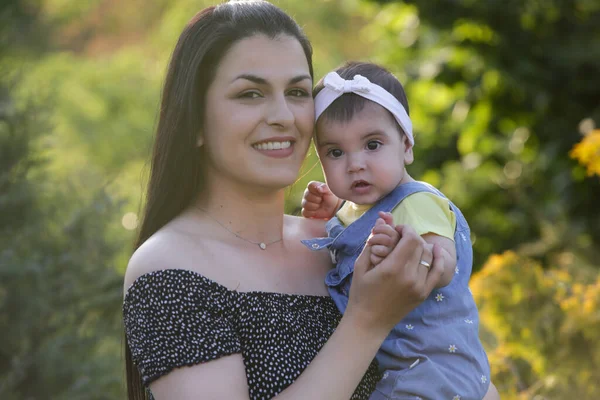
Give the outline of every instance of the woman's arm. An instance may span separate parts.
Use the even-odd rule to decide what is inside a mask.
[[[370,263],[369,245],[367,246],[355,264],[355,269],[348,307],[336,330],[311,363],[291,385],[278,395],[277,399],[288,400],[304,399],[345,400],[350,398],[367,370],[381,344],[393,326],[426,298],[438,282],[443,271],[443,261],[439,248],[435,248],[435,258],[431,253],[430,247],[409,227],[399,227],[400,241],[389,256],[374,268]],[[248,390],[243,362],[240,355],[233,355],[203,364],[178,369],[150,384],[156,400],[177,399],[188,400],[225,398],[235,400],[248,399]],[[430,270],[418,263],[422,258],[433,265]]]
[[[243,360],[241,354],[233,354],[209,362],[188,367],[177,368],[149,385],[155,400],[168,400],[172,399],[183,400],[215,400],[220,399],[247,400],[249,392]]]

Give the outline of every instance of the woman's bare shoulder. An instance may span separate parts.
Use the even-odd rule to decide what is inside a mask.
[[[289,215],[286,215],[286,225],[292,230],[297,233],[300,238],[305,239],[316,237],[322,237],[327,235],[325,228],[326,221],[317,219],[313,219]]]
[[[194,219],[187,215],[183,214],[167,224],[148,239],[134,252],[130,259],[125,273],[124,286],[124,292],[141,276],[153,272],[168,269],[182,269],[191,271],[226,287],[236,287],[239,280],[234,269],[227,267],[234,263],[228,262],[231,257],[235,256],[234,252],[215,236],[213,232]],[[227,257],[222,255],[227,253]]]
[[[177,268],[172,265],[172,260],[170,256],[177,241],[177,233],[168,228],[163,228],[155,233],[134,251],[128,263],[125,274],[124,283],[125,290],[130,287],[137,278],[146,274],[156,271],[168,268]]]

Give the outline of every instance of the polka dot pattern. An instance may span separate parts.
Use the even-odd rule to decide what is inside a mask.
[[[123,304],[124,325],[133,360],[138,367],[145,386],[176,368],[207,362],[229,354],[239,353],[243,356],[251,399],[271,399],[292,383],[309,364],[334,331],[342,316],[329,296],[295,295],[265,292],[236,292],[192,271],[168,269],[146,274],[137,279],[129,289]],[[351,399],[368,399],[380,377],[374,360]]]

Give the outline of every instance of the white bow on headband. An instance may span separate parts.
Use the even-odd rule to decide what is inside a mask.
[[[352,80],[346,80],[342,78],[335,72],[330,72],[325,77],[323,81],[324,87],[315,98],[315,122],[319,118],[324,111],[338,98],[346,93],[354,93],[378,104],[390,111],[409,139],[411,145],[414,145],[414,139],[412,131],[412,123],[405,109],[399,101],[392,95],[380,86],[369,81],[366,77],[359,75],[355,75]]]
[[[337,92],[347,93],[356,92],[369,92],[371,83],[368,79],[361,75],[355,75],[352,80],[346,80],[342,78],[335,72],[330,72],[324,79],[324,86],[328,88]]]

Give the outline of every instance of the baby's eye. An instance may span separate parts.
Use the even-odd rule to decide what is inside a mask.
[[[369,141],[366,146],[368,150],[377,150],[382,144],[381,142],[377,141]]]
[[[328,151],[327,155],[333,158],[338,158],[342,156],[343,154],[343,152],[339,149],[332,149]]]
[[[293,89],[289,91],[288,90],[288,95],[290,95],[294,97],[308,97],[308,92],[302,89]]]
[[[260,92],[254,91],[248,91],[242,93],[237,97],[247,99],[253,99],[262,97],[262,95]]]

